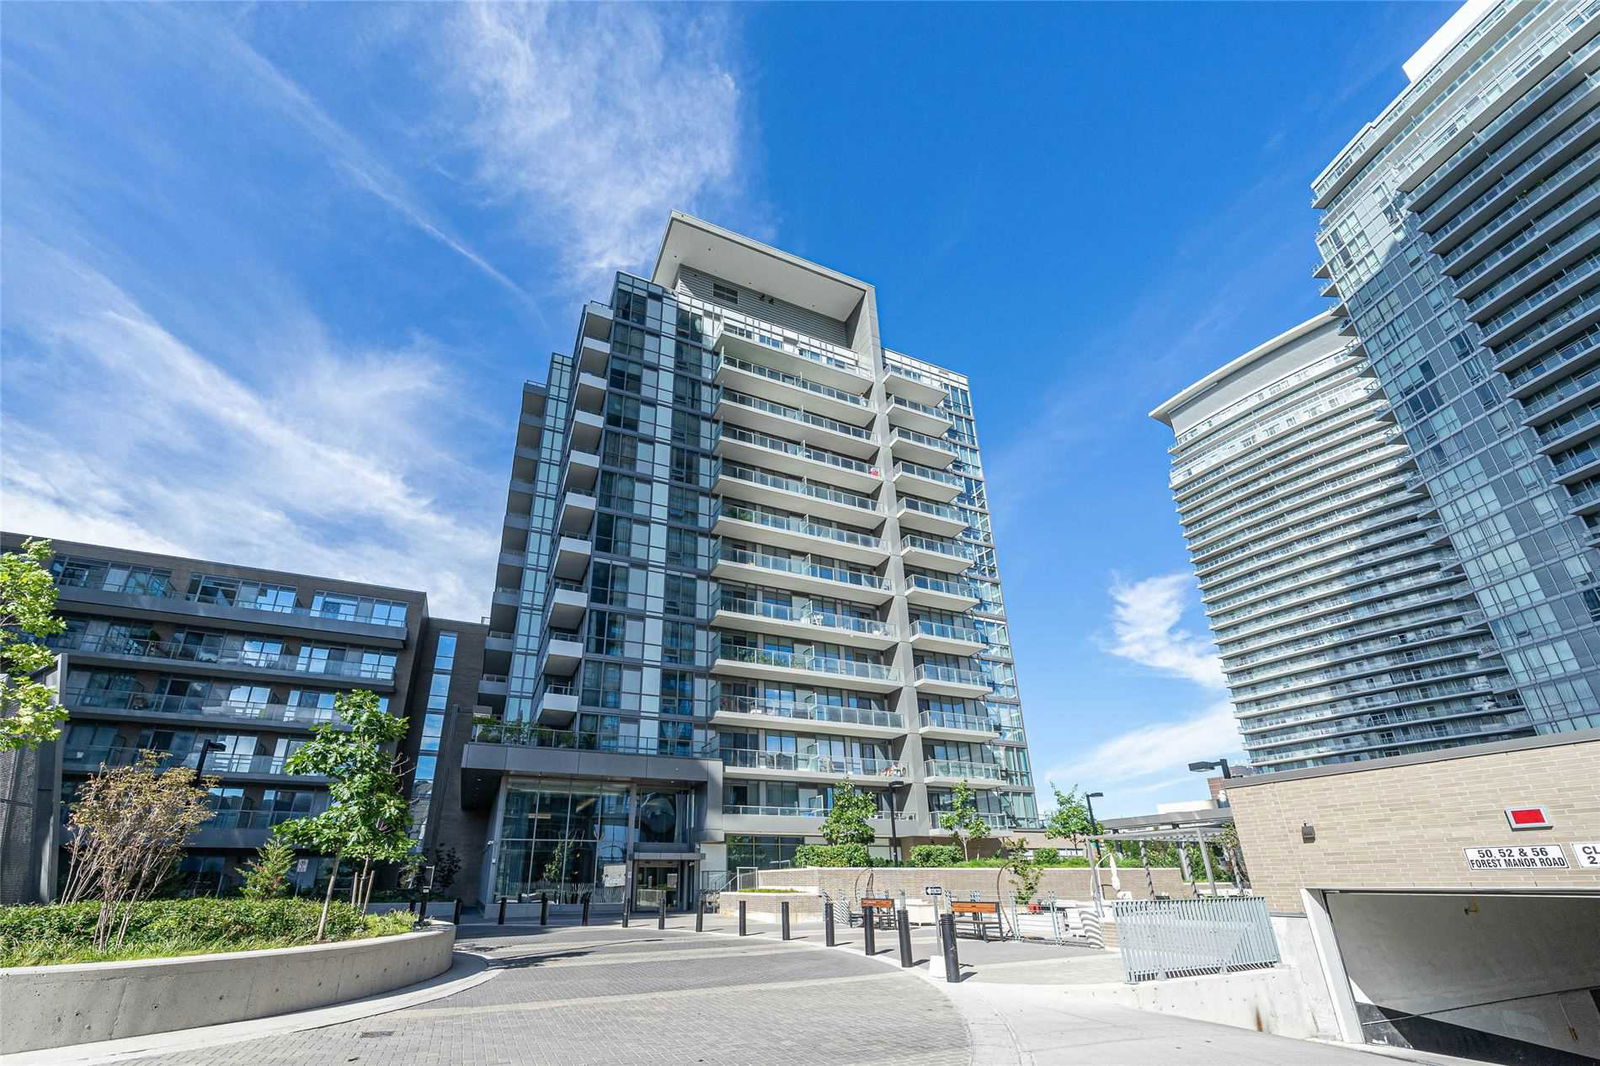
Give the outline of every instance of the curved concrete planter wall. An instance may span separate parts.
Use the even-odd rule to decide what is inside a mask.
[[[428,980],[450,968],[455,931],[451,925],[411,933],[324,945],[151,960],[31,967],[0,968],[0,1053],[13,1053],[246,1020],[346,1002]]]

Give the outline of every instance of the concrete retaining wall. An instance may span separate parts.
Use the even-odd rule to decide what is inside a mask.
[[[1326,1037],[1304,999],[1300,976],[1282,966],[1234,973],[1144,982],[1135,985],[1117,984],[1072,986],[1064,990],[1069,997],[1094,999],[1142,1010],[1152,1011],[1295,1038]]]
[[[115,1039],[263,1017],[346,1002],[428,980],[450,968],[455,927],[439,926],[419,932],[332,944],[163,959],[0,969],[0,1053],[12,1053]]]
[[[790,905],[791,921],[810,920],[821,920],[821,897],[814,892],[800,890],[792,893],[736,892],[723,892],[718,895],[718,914],[737,915],[739,901],[745,901],[747,918],[751,920],[775,923],[781,919],[781,903],[787,901]],[[845,914],[840,910],[836,915],[836,921],[843,925]]]
[[[793,887],[824,891],[836,898],[847,895],[855,899],[868,894],[896,896],[903,890],[909,897],[922,897],[925,886],[937,885],[947,894],[964,900],[973,893],[989,899],[1012,892],[1014,879],[999,868],[854,868],[806,867],[758,871],[760,887]],[[1087,868],[1057,867],[1045,869],[1037,894],[1041,897],[1087,900],[1091,898],[1091,871]],[[1185,898],[1193,893],[1177,869],[1165,868],[1151,870],[1156,893]],[[1133,898],[1151,898],[1143,868],[1119,870],[1120,890],[1130,892]],[[1100,873],[1105,899],[1116,899],[1118,892],[1106,870]]]

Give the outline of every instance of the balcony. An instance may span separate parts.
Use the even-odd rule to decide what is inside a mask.
[[[900,676],[891,667],[879,663],[855,661],[832,655],[795,651],[775,650],[724,643],[719,647],[713,668],[716,673],[765,680],[814,684],[870,691],[889,692],[901,687]]]
[[[787,373],[731,355],[724,355],[718,364],[714,379],[717,385],[748,395],[753,395],[787,406],[799,406],[833,420],[864,427],[872,422],[874,406],[863,395],[814,380],[810,377]]]
[[[608,342],[611,335],[614,321],[614,313],[608,305],[594,301],[589,301],[584,305],[581,335],[582,339]]]
[[[905,776],[906,768],[902,763],[883,759],[841,757],[825,755],[743,749],[725,749],[721,753],[725,777],[747,777],[836,781],[844,778],[898,780]]]
[[[575,631],[557,630],[552,628],[546,630],[540,656],[543,674],[561,677],[569,677],[575,673],[581,663],[583,655],[583,639],[581,634]]]
[[[713,415],[724,424],[740,425],[755,431],[793,439],[861,459],[875,459],[878,454],[878,441],[871,429],[836,420],[801,407],[795,407],[731,389],[721,389]]]
[[[140,692],[81,691],[64,692],[61,703],[71,712],[119,712],[129,717],[162,720],[185,720],[206,719],[231,725],[246,724],[295,730],[337,721],[331,707],[302,706],[284,703],[237,701],[216,697],[157,695]]]
[[[896,493],[925,497],[943,503],[951,502],[965,490],[965,480],[957,474],[911,462],[902,461],[895,464],[893,475]]]
[[[562,630],[578,630],[586,613],[589,599],[588,593],[580,583],[564,580],[557,580],[553,584],[546,602],[546,612],[548,624]]]
[[[285,756],[265,754],[259,755],[210,752],[205,759],[204,775],[271,777],[287,778],[294,781],[319,782],[325,779],[312,775],[289,775],[284,772]],[[62,747],[63,769],[69,772],[97,772],[103,767],[116,767],[132,765],[138,762],[143,749],[117,746],[90,746],[86,747]],[[180,768],[197,769],[200,754],[198,750],[186,752],[156,752],[162,757],[157,764],[160,769]]]
[[[754,322],[741,323],[725,318],[723,328],[714,341],[715,349],[727,356],[749,361],[852,393],[861,393],[870,389],[873,379],[872,372],[855,361],[854,354],[838,348],[833,352],[824,351],[822,342],[799,342],[765,332]]]
[[[889,601],[893,594],[885,580],[875,574],[857,571],[803,557],[780,556],[738,547],[724,541],[712,570],[713,576],[719,579],[773,585],[788,589],[875,605]]]
[[[974,549],[958,541],[931,538],[916,534],[907,533],[902,538],[902,556],[907,565],[953,573],[958,573],[970,567],[974,560]]]
[[[807,553],[818,551],[833,558],[876,566],[886,561],[891,552],[881,538],[798,516],[745,505],[735,500],[720,500],[714,513],[713,531],[719,535],[745,539]]]
[[[876,500],[871,496],[722,459],[716,464],[713,491],[719,495],[740,499],[751,504],[807,513],[837,521],[861,525],[875,525],[882,520]]]
[[[502,699],[507,695],[508,687],[508,679],[507,675],[489,673],[482,673],[479,678],[477,691],[480,696],[498,697]]]
[[[970,581],[941,579],[922,574],[909,574],[907,578],[906,598],[910,603],[920,606],[959,612],[967,610],[977,605],[980,599],[977,588]]]
[[[563,535],[580,536],[587,533],[591,527],[597,504],[596,498],[590,494],[569,491],[562,497],[558,517],[558,532]]]
[[[887,390],[892,396],[901,397],[924,405],[936,407],[948,401],[948,392],[944,386],[932,378],[910,368],[885,364],[885,381]]]
[[[976,763],[942,759],[927,759],[925,763],[925,779],[928,784],[939,785],[954,785],[964,781],[972,788],[996,788],[1004,781],[1004,769],[998,763]]]
[[[897,459],[904,459],[941,469],[946,468],[959,457],[958,447],[953,441],[897,426],[891,429],[890,441],[892,455]]]
[[[573,410],[569,437],[572,450],[593,453],[597,452],[604,429],[604,418],[600,414],[581,410]]]
[[[825,483],[868,493],[875,493],[883,482],[882,471],[873,463],[779,438],[731,424],[723,424],[714,446],[715,454],[721,457],[801,478],[821,478]]]
[[[122,664],[135,660],[185,664],[186,668],[233,674],[259,671],[302,676],[327,676],[388,686],[393,684],[394,665],[380,662],[349,661],[251,651],[247,649],[226,649],[194,644],[106,636],[90,637],[65,634],[46,641],[53,651],[70,653],[76,658],[103,658]]]
[[[914,684],[918,694],[932,694],[971,698],[987,695],[993,687],[987,678],[979,671],[927,663],[916,664],[914,675]]]
[[[898,713],[877,709],[769,699],[749,696],[722,695],[710,718],[713,725],[750,729],[779,728],[790,730],[807,730],[813,728],[826,733],[882,738],[898,737],[906,732],[905,719]]]
[[[889,400],[888,417],[891,424],[940,438],[954,426],[953,420],[945,409],[924,404],[898,396],[890,395]]]
[[[569,726],[578,712],[579,697],[574,686],[570,683],[550,682],[544,688],[537,698],[536,723],[542,726]]]
[[[600,463],[598,455],[587,451],[575,450],[568,453],[563,485],[567,492],[582,492],[591,493],[597,483]]]
[[[902,527],[948,537],[957,535],[967,528],[968,522],[963,513],[955,507],[948,504],[928,501],[909,496],[900,496],[898,501],[897,518]]]
[[[585,336],[580,342],[577,353],[577,367],[582,372],[593,374],[604,374],[611,354],[611,346],[608,339],[602,339]]]
[[[634,781],[686,785],[704,785],[710,778],[708,763],[717,756],[699,744],[555,729],[542,725],[529,726],[516,723],[486,723],[476,726],[474,738],[464,746],[462,754],[462,803],[465,808],[482,810],[493,806],[501,781],[507,775]]]
[[[485,642],[484,668],[495,673],[503,673],[509,670],[511,657],[515,647],[515,634],[511,630],[490,630],[486,633]]]
[[[569,580],[581,579],[587,571],[592,555],[592,545],[588,539],[565,536],[561,536],[557,542],[554,554],[554,571],[558,578]]]
[[[974,627],[956,625],[924,619],[915,619],[912,623],[909,641],[915,650],[960,655],[970,655],[981,651],[988,646],[988,640],[982,631]]]
[[[572,386],[573,403],[576,410],[602,414],[604,410],[607,385],[606,380],[596,374],[580,371],[576,376]]]
[[[799,608],[735,596],[724,591],[711,622],[712,626],[786,635],[806,641],[821,641],[882,650],[893,646],[898,639],[895,629],[885,622],[810,608]]]
[[[987,741],[997,739],[1000,734],[999,728],[992,719],[985,716],[966,715],[948,711],[921,711],[919,733],[926,738],[974,741]]]
[[[262,809],[224,809],[216,812],[212,818],[198,828],[187,841],[188,847],[213,849],[232,848],[246,849],[257,848],[267,840],[273,829],[289,821],[316,815],[322,811],[305,811]]]

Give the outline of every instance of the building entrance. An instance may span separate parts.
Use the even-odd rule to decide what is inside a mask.
[[[635,866],[633,906],[635,910],[656,911],[664,895],[669,910],[681,909],[683,896],[682,887],[685,883],[684,862],[640,861]]]

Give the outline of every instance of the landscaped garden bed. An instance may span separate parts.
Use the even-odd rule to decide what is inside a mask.
[[[133,904],[121,945],[99,950],[93,940],[101,905],[95,901],[61,905],[0,907],[0,967],[119,961],[300,946],[315,942],[322,901],[307,898],[261,900],[199,898],[178,900],[153,900]],[[331,904],[324,941],[340,941],[404,933],[413,925],[409,914],[365,915],[344,902]]]

